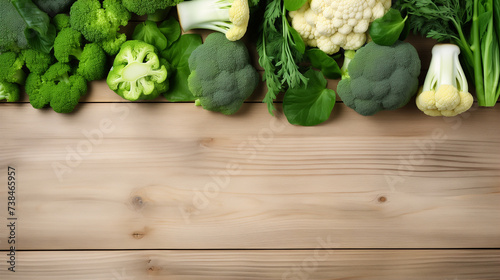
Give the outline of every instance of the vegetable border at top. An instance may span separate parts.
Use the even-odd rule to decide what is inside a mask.
[[[500,5],[493,0],[395,0],[169,0],[63,0],[51,1],[29,0],[0,0],[0,9],[7,12],[0,22],[0,29],[5,30],[0,36],[0,98],[10,102],[18,101],[24,90],[34,108],[52,107],[56,112],[69,113],[73,111],[81,97],[87,93],[87,83],[105,78],[111,90],[128,100],[154,99],[161,95],[171,102],[194,101],[205,109],[229,115],[237,112],[256,87],[256,70],[250,59],[248,48],[255,47],[266,88],[265,102],[271,115],[275,113],[274,101],[283,93],[283,112],[291,124],[307,126],[317,125],[329,119],[336,101],[336,92],[328,87],[327,79],[342,79],[335,90],[346,106],[365,116],[384,110],[397,110],[413,100],[418,108],[430,116],[453,116],[467,111],[474,103],[468,88],[474,87],[478,106],[495,106],[500,94]],[[422,86],[418,86],[421,62],[415,48],[405,41],[409,32],[434,39],[438,42],[432,53],[432,61]],[[205,48],[200,33],[187,31],[200,29],[223,34],[218,48]],[[143,22],[136,25],[132,34],[122,32],[134,15],[144,16]],[[452,56],[444,55],[443,49],[453,49]],[[336,63],[343,60],[342,68]]]

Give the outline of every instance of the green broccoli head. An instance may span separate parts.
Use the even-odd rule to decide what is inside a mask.
[[[77,74],[81,75],[88,81],[98,80],[103,79],[106,75],[107,70],[106,67],[107,60],[107,56],[103,49],[96,43],[90,43],[86,44],[81,54],[80,59],[77,70]]]
[[[23,68],[24,64],[24,57],[20,54],[13,52],[6,52],[0,54],[0,81],[3,81],[11,83],[24,84],[25,79],[26,75],[22,68]]]
[[[23,55],[25,60],[25,64],[31,73],[41,74],[45,72],[54,62],[53,56],[44,52],[32,49],[27,49],[22,51],[22,55]]]
[[[104,0],[101,6],[100,0],[78,0],[71,6],[70,13],[70,23],[72,28],[82,33],[86,40],[93,42],[97,42],[112,39],[118,37],[117,33],[120,27],[126,25],[130,17],[130,13],[124,8],[119,0]]]
[[[56,28],[57,31],[61,31],[63,28],[67,28],[70,27],[70,18],[68,14],[61,13],[56,15],[52,18],[52,22]]]
[[[167,79],[167,71],[165,65],[162,64],[154,46],[138,40],[131,40],[122,44],[119,52],[116,56],[112,68],[109,72],[107,78],[107,83],[110,89],[114,91],[119,95],[128,100],[133,101],[143,99],[149,99],[157,97],[161,92],[159,91],[164,89],[164,85],[160,85]]]
[[[13,4],[8,0],[0,0],[0,9],[1,13],[0,28],[0,52],[11,51],[17,51],[28,48],[28,43],[24,32],[27,26],[26,22],[23,19],[17,11]]]
[[[183,1],[184,0],[123,0],[123,4],[127,9],[129,11],[139,15],[153,14],[158,10],[166,9],[167,7],[174,6]]]
[[[119,51],[121,46],[127,39],[126,35],[122,33],[116,33],[116,37],[115,37],[105,40],[98,42],[102,48],[107,54],[112,55],[116,55]]]
[[[19,101],[20,97],[20,92],[19,85],[12,83],[0,81],[0,100],[5,100],[8,102],[14,102]]]
[[[358,50],[352,60],[347,59],[347,65],[348,75],[339,82],[337,87],[337,91],[344,104],[353,109],[360,114],[365,116],[372,115],[382,110],[394,110],[400,108],[408,103],[413,95],[417,92],[421,63],[416,49],[409,43],[399,41],[391,46],[382,46],[371,42]]]
[[[259,76],[256,70],[250,63],[250,59],[248,51],[245,45],[239,41],[229,41],[222,32],[214,32],[207,37],[204,43],[193,51],[189,59],[189,69],[192,71],[188,78],[188,85],[190,90],[204,109],[212,111],[220,112],[227,115],[232,114],[238,111],[244,102],[253,92],[259,82]]]
[[[72,74],[72,68],[67,64],[59,62],[54,64],[42,75],[31,73],[26,80],[25,89],[29,97],[29,101],[34,108],[40,109],[50,104],[50,105],[55,112],[62,113],[68,113],[72,112],[78,103],[79,99],[87,92],[87,83],[84,77],[77,74]]]
[[[68,63],[72,57],[79,59],[82,53],[82,37],[81,33],[71,28],[64,28],[58,33],[54,43],[54,55],[57,60],[64,63]]]

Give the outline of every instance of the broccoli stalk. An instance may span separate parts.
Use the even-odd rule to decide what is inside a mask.
[[[472,105],[473,101],[473,97],[468,91],[468,83],[466,77],[459,60],[460,49],[457,45],[449,44],[438,44],[433,47],[432,52],[432,59],[421,92],[417,95],[416,102],[417,107],[426,114],[432,116],[455,116],[468,110]]]
[[[191,0],[178,3],[177,8],[180,25],[184,31],[195,29],[207,29],[217,31],[225,34],[227,39],[231,41],[235,41],[241,39],[246,32],[250,15],[248,0]]]

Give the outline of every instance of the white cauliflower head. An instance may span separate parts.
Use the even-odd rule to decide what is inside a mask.
[[[342,48],[348,50],[356,50],[363,46],[366,41],[369,24],[376,19],[382,17],[389,9],[391,5],[391,0],[308,0],[299,10],[290,12],[289,13],[291,20],[292,27],[297,30],[307,45],[313,47],[317,47],[329,55],[337,52]]]

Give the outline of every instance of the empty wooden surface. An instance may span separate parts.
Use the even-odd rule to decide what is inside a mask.
[[[288,124],[280,109],[275,117],[269,115],[262,99],[266,87],[262,84],[237,115],[227,116],[206,111],[189,103],[169,103],[160,98],[152,102],[136,103],[125,101],[108,89],[103,80],[91,83],[89,93],[73,114],[64,115],[48,110],[35,110],[25,101],[0,105],[0,218],[1,225],[7,225],[7,167],[15,167],[17,175],[16,273],[8,271],[9,227],[0,226],[0,279],[437,279],[500,279],[500,108],[473,108],[465,114],[452,118],[431,118],[417,110],[413,102],[399,110],[362,117],[338,101],[330,120],[316,127],[299,127]],[[434,42],[413,37],[411,41],[420,52],[424,67],[428,66],[430,48]]]

